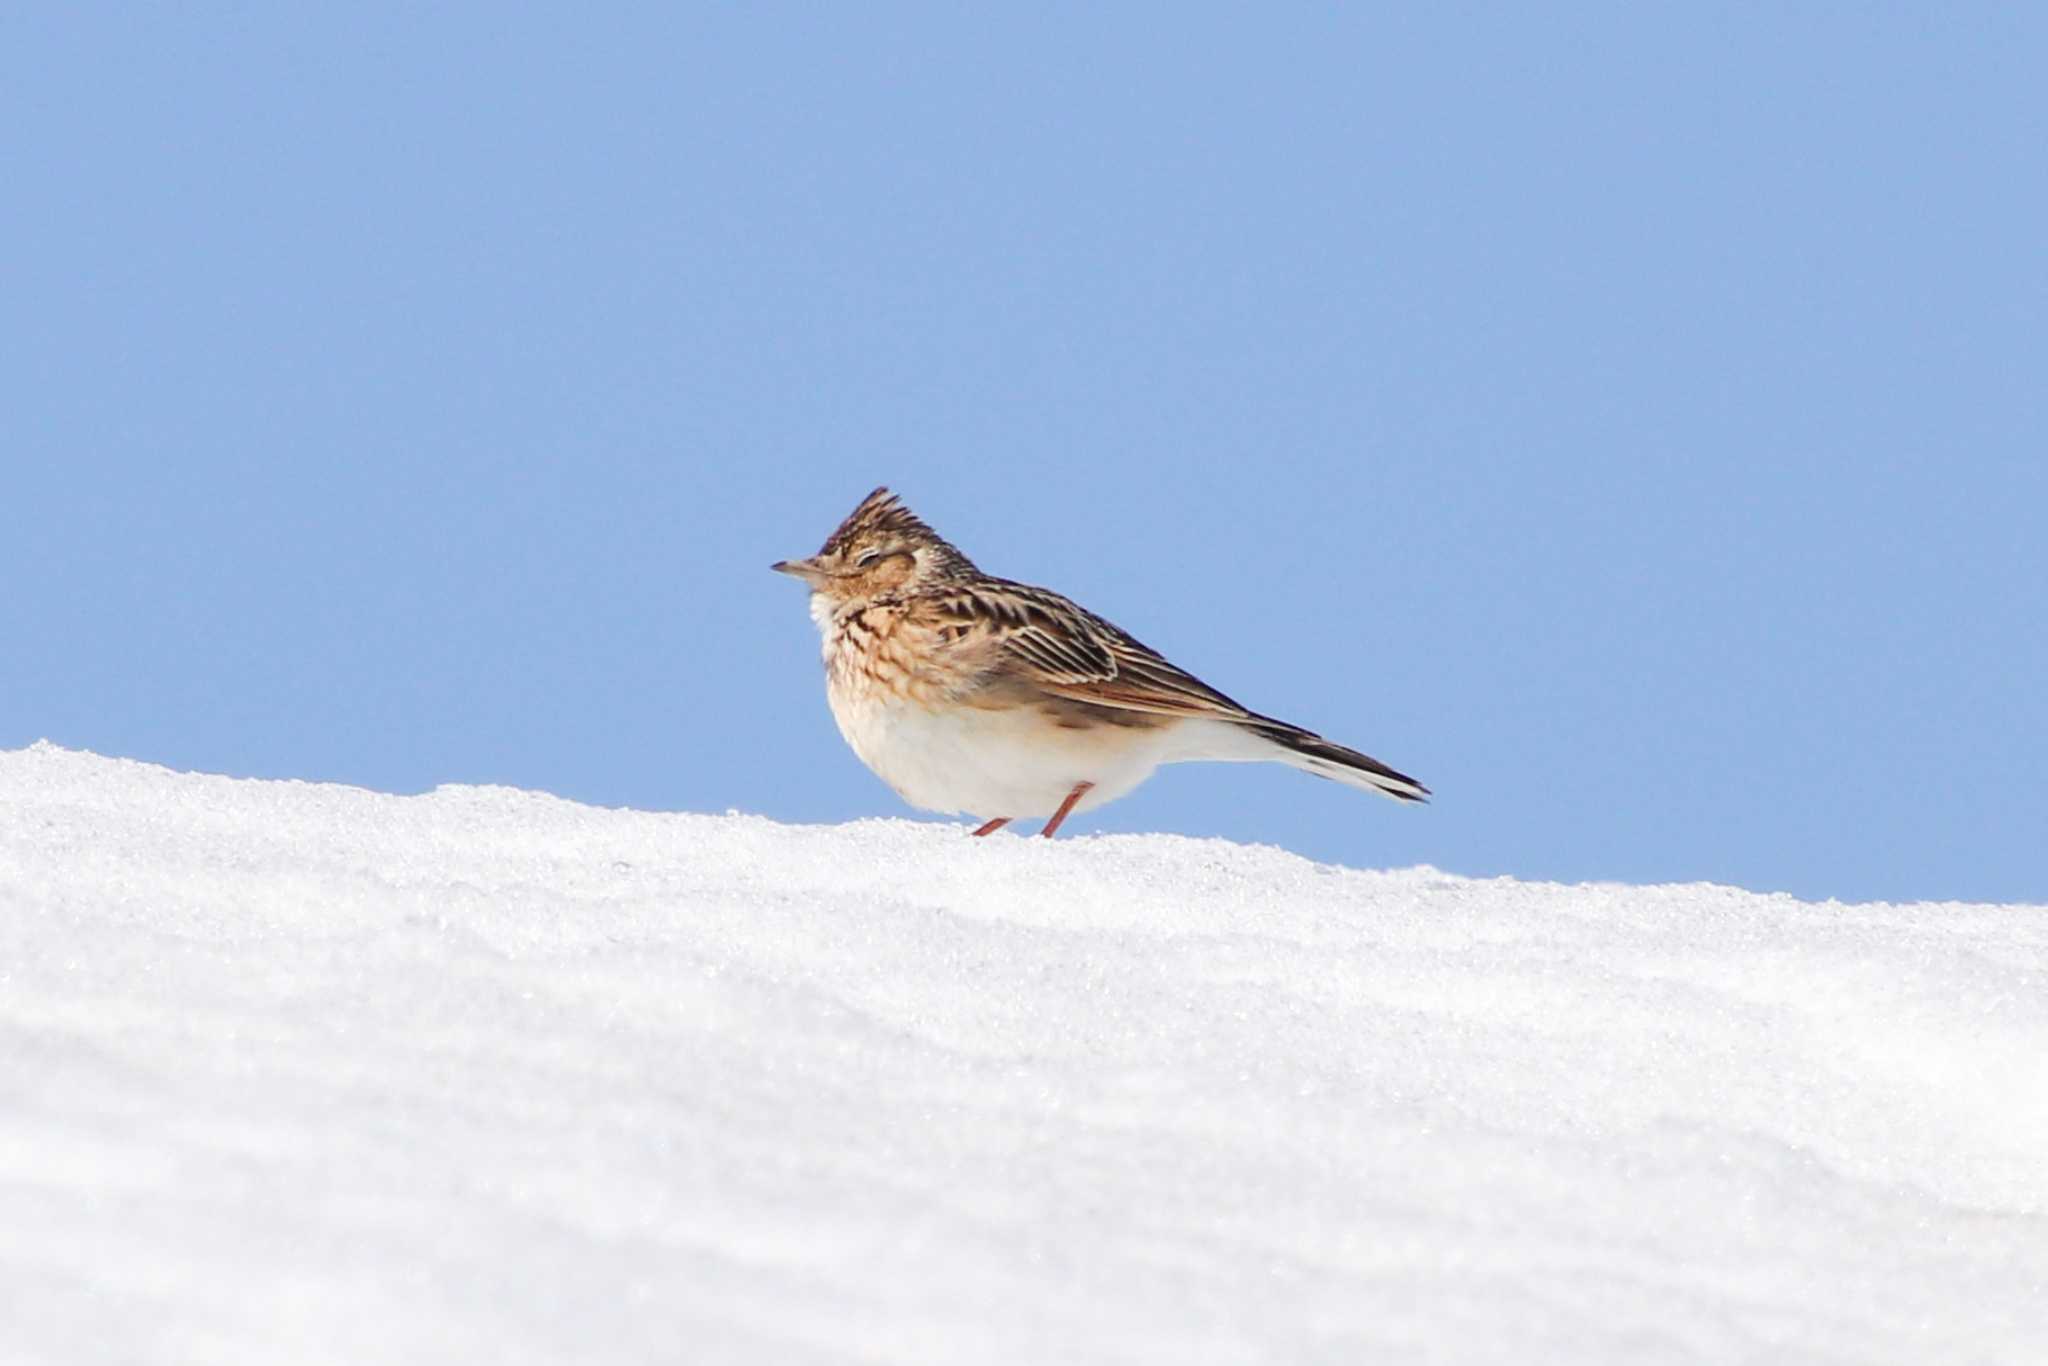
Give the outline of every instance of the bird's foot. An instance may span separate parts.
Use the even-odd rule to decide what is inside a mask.
[[[1095,785],[1091,782],[1081,782],[1068,794],[1054,814],[1041,831],[1041,837],[1051,838],[1080,799]]]

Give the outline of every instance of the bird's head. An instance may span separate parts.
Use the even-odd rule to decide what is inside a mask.
[[[777,562],[770,568],[804,580],[812,591],[835,604],[867,602],[885,596],[905,594],[975,569],[968,559],[915,516],[886,488],[876,488],[853,510],[812,558]]]

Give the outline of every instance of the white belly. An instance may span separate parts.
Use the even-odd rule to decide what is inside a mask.
[[[1094,784],[1074,809],[1084,811],[1131,792],[1170,756],[1171,728],[1141,729],[1107,726],[1084,729],[1061,728],[1033,708],[990,710],[961,706],[930,708],[916,702],[832,683],[827,692],[840,731],[856,754],[907,802],[920,809],[985,818],[1049,818],[1079,783]]]

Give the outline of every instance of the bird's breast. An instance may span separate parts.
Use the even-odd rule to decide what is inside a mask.
[[[1063,726],[1048,709],[1024,704],[987,705],[958,701],[926,702],[866,679],[832,677],[827,686],[834,719],[853,752],[909,804],[930,811],[991,817],[1042,818],[1050,815],[1079,783],[1094,785],[1077,809],[1086,810],[1128,792],[1148,777],[1167,754],[1166,733],[1153,729]]]
[[[828,700],[840,732],[858,757],[912,806],[939,812],[1019,818],[1049,817],[1079,783],[1094,785],[1076,810],[1086,810],[1134,789],[1166,756],[1169,729],[1150,717],[1137,725],[1107,723],[1092,714],[1100,708],[1079,708],[1028,688],[990,682],[982,658],[885,606],[872,606],[823,621]]]

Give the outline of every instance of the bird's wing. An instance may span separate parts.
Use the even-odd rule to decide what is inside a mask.
[[[927,621],[943,644],[960,650],[980,688],[1015,688],[1100,707],[1167,717],[1207,718],[1233,723],[1234,728],[1269,745],[1272,752],[1237,749],[1194,757],[1276,759],[1325,777],[1406,801],[1426,800],[1429,789],[1377,760],[1291,724],[1254,713],[1173,664],[1119,628],[1051,591],[1001,580],[977,579],[973,584],[957,584],[926,601]]]
[[[1233,700],[1205,684],[1119,628],[1052,591],[1002,580],[987,579],[943,594],[935,603],[942,619],[992,648],[991,673],[1006,681],[1021,682],[1064,698],[1113,708],[1171,716],[1247,717],[1252,714]]]

